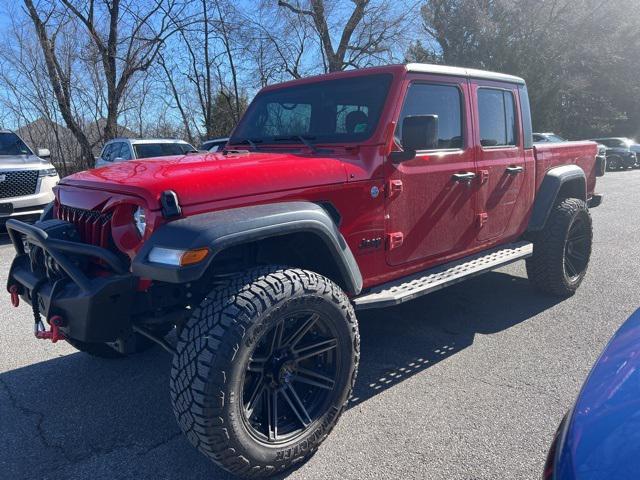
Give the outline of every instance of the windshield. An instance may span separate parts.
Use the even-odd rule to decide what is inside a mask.
[[[248,144],[255,143],[290,142],[301,143],[343,143],[367,140],[374,132],[383,108],[392,78],[391,74],[381,74],[325,81],[282,88],[261,93],[255,98],[229,142],[231,144],[244,143]]]
[[[145,158],[158,157],[176,155],[182,155],[188,152],[196,150],[191,145],[184,143],[146,143],[142,144],[134,144],[137,159]]]
[[[32,153],[23,141],[14,133],[6,132],[8,133],[0,133],[0,155],[31,155]]]
[[[546,137],[552,142],[566,142],[567,140],[555,134],[550,134]]]
[[[624,147],[626,146],[624,142],[622,140],[618,139],[600,139],[599,142],[609,147]]]

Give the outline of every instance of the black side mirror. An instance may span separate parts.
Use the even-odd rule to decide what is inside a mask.
[[[395,162],[401,162],[415,158],[416,151],[423,150],[430,150],[438,148],[438,115],[414,115],[405,117],[402,124],[402,140],[403,152],[392,152],[391,156],[391,160]]]

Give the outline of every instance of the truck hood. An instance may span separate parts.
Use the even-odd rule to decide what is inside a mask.
[[[44,160],[34,155],[0,155],[0,170],[22,169],[40,169],[52,166],[49,161]]]
[[[198,154],[129,161],[78,173],[63,179],[59,184],[62,191],[66,185],[134,195],[144,198],[151,209],[158,209],[161,193],[170,189],[177,194],[180,204],[184,206],[238,197],[347,182],[347,173],[342,161],[334,157],[322,157],[289,152],[281,153],[253,152],[224,155],[218,153]]]

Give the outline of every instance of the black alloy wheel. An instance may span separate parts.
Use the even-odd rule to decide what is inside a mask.
[[[565,273],[572,282],[576,281],[585,271],[588,264],[591,247],[591,231],[590,226],[582,217],[577,217],[571,225],[569,229],[565,245],[564,258],[564,265]]]
[[[257,342],[256,348],[247,364],[243,387],[243,406],[244,420],[249,431],[257,440],[270,444],[276,444],[289,441],[302,433],[325,413],[331,393],[334,388],[339,367],[339,357],[334,353],[338,345],[337,335],[323,316],[316,312],[306,312],[293,318],[281,320]]]

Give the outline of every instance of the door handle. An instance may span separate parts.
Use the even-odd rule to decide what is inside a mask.
[[[524,167],[520,166],[510,166],[506,168],[506,172],[511,175],[514,175],[522,173],[524,171]]]
[[[452,179],[456,182],[460,183],[463,182],[469,183],[476,177],[476,173],[472,172],[466,172],[464,173],[457,173],[452,175]]]

